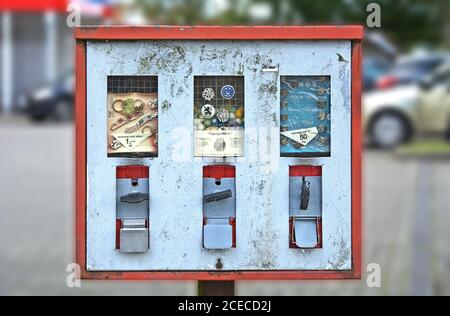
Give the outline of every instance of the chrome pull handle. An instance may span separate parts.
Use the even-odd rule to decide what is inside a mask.
[[[305,178],[303,178],[302,186],[300,196],[301,194],[300,209],[303,210],[307,210],[308,208],[310,196],[310,182],[305,180]]]
[[[203,199],[204,203],[216,202],[219,201],[232,197],[232,191],[230,190],[224,190],[226,191],[217,192],[205,195]]]
[[[120,201],[123,203],[132,203],[130,204],[139,203],[148,200],[149,200],[149,194],[147,193],[135,192],[131,192],[130,194],[124,195],[120,197]]]

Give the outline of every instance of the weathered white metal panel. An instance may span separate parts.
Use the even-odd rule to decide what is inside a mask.
[[[166,270],[215,270],[216,258],[222,258],[223,270],[351,270],[351,75],[351,41],[144,41],[108,42],[96,41],[87,43],[87,267],[89,271]],[[193,159],[193,75],[230,75],[245,75],[245,157],[224,160],[236,166],[237,247],[226,251],[209,251],[202,248],[202,167],[213,162],[224,163],[222,159]],[[159,157],[151,159],[106,158],[107,75],[158,75],[159,89]],[[280,102],[280,75],[331,75],[331,157],[312,159],[280,158],[279,120]],[[143,254],[125,254],[115,250],[115,169],[116,165],[145,164],[150,166],[150,251]],[[310,164],[323,165],[323,249],[305,250],[288,248],[289,228],[289,165]],[[279,73],[261,71],[264,66],[279,65]]]

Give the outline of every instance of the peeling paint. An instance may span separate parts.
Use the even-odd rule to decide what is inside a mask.
[[[157,46],[150,49],[138,58],[138,73],[151,73],[153,69],[157,69],[164,72],[173,73],[177,72],[178,68],[186,64],[186,52],[184,47],[177,45],[170,45],[164,42],[160,43],[154,45]]]
[[[212,49],[206,48],[206,45],[202,45],[201,48],[201,52],[199,57],[200,61],[211,61],[219,59],[220,60],[224,60],[227,54],[227,50],[225,49]]]
[[[269,66],[272,64],[272,60],[269,56],[265,55],[262,55],[258,53],[256,54],[251,56],[246,59],[245,64],[247,65],[247,69],[253,72],[257,72],[261,71],[263,67]]]
[[[272,82],[262,83],[259,87],[258,92],[259,92],[261,96],[269,95],[273,96],[277,94],[278,90],[278,82],[274,81],[270,81]]]
[[[272,120],[273,124],[275,127],[279,127],[279,122],[278,117],[276,113],[272,113]]]
[[[339,63],[340,62],[348,63],[348,61],[344,59],[344,58],[341,54],[337,53]]]
[[[162,112],[168,112],[171,108],[171,104],[168,100],[164,100],[161,104],[161,108]]]

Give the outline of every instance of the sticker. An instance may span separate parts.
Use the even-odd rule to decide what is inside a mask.
[[[202,96],[206,101],[210,101],[215,98],[215,93],[213,89],[211,88],[205,88],[203,92],[202,91]]]
[[[313,126],[313,128],[300,129],[296,130],[288,131],[281,132],[281,136],[282,135],[290,139],[303,146],[305,146],[309,144],[318,134],[319,133],[317,128]]]
[[[330,118],[331,108],[330,83],[331,77],[327,76],[281,76],[281,85],[280,89],[281,93],[280,108],[281,138],[280,155],[284,157],[326,157],[330,155],[330,131],[331,123]],[[327,139],[320,139],[324,137]]]
[[[226,143],[224,139],[222,138],[220,138],[215,141],[214,146],[215,150],[219,152],[223,152],[224,151],[226,147]]]
[[[201,110],[201,113],[204,118],[212,118],[215,114],[215,109],[211,104],[207,104],[203,106]]]
[[[219,110],[216,115],[218,120],[222,123],[226,123],[230,118],[229,112],[224,109],[220,110]]]
[[[193,135],[194,139],[194,157],[240,157],[244,156],[244,77],[231,75],[229,76],[194,76],[194,85],[193,90],[194,98],[193,102],[194,110],[194,131]]]
[[[148,138],[153,135],[151,133],[135,134],[125,134],[119,133],[117,134],[113,134],[113,141],[111,145],[112,149],[116,150],[120,148],[119,144],[124,147],[128,149],[133,149],[139,145]]]
[[[221,92],[222,97],[226,99],[230,99],[234,97],[235,95],[235,90],[233,86],[229,85],[226,85],[222,87]]]

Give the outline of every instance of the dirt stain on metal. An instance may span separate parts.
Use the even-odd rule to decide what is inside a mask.
[[[261,84],[258,90],[259,94],[262,95],[277,95],[275,94],[279,91],[278,90],[277,82],[273,81],[269,81],[271,82],[263,83]]]
[[[171,108],[171,104],[168,100],[164,100],[161,104],[161,109],[163,113],[164,113],[168,112]]]
[[[347,59],[346,61],[345,59],[341,54],[337,53],[336,53],[338,57],[338,61],[341,62],[348,63]]]
[[[247,65],[247,69],[255,73],[262,70],[262,68],[269,66],[272,64],[272,59],[268,56],[266,55],[262,55],[258,53],[256,54],[251,56],[246,59],[245,64]]]
[[[272,121],[275,127],[279,127],[279,123],[278,118],[276,113],[272,113]]]
[[[170,45],[166,43],[160,43],[155,45],[145,53],[137,60],[138,64],[138,73],[146,73],[151,72],[152,67],[155,67],[157,70],[168,73],[175,73],[179,67],[186,64],[186,51],[184,47],[177,45]]]
[[[210,49],[205,47],[207,46],[203,45],[202,45],[200,49],[200,61],[211,61],[219,59],[223,59],[225,58],[227,54],[227,50],[223,49]]]

